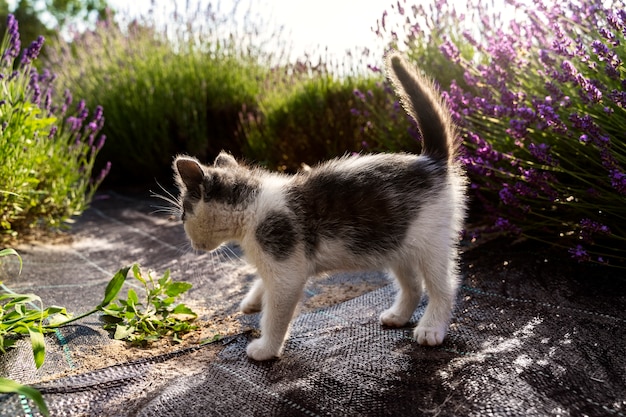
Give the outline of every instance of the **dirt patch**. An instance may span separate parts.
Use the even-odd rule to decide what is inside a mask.
[[[109,343],[90,345],[92,344],[76,345],[72,350],[72,357],[78,367],[47,378],[41,381],[42,382],[61,377],[65,377],[83,373],[87,370],[93,371],[120,364],[172,353],[203,344],[209,343],[247,331],[259,329],[244,328],[240,319],[243,313],[237,312],[230,314],[223,310],[209,310],[192,302],[186,304],[197,313],[199,318],[193,322],[198,328],[181,336],[182,343],[175,343],[169,338],[163,338],[144,347],[134,346],[131,343],[110,338]],[[381,285],[364,282],[360,283],[345,283],[325,284],[318,286],[321,292],[311,297],[305,297],[298,314],[333,305],[352,299],[380,287]],[[200,355],[203,360],[210,361],[213,355],[199,354],[194,353],[189,358]],[[169,372],[165,364],[154,369],[163,369],[164,372]],[[257,330],[254,336],[259,336]]]
[[[221,312],[210,312],[192,307],[198,314],[200,318],[194,321],[197,329],[181,336],[182,343],[175,343],[169,338],[163,338],[144,347],[134,346],[129,342],[112,339],[106,344],[86,345],[76,345],[72,351],[72,357],[78,366],[74,369],[66,371],[61,375],[55,375],[50,379],[55,379],[61,376],[68,376],[82,373],[86,370],[92,371],[120,364],[172,353],[203,344],[221,340],[226,337],[238,334],[245,330],[238,319],[242,313],[228,315]]]
[[[320,285],[321,292],[311,297],[304,300],[302,308],[303,312],[325,307],[340,303],[357,297],[386,285],[386,283],[376,284],[366,282],[356,283],[357,284],[348,283],[328,284]]]

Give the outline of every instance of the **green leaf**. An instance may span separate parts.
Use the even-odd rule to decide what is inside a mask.
[[[45,342],[44,337],[42,331],[38,329],[34,329],[29,327],[28,329],[29,331],[32,349],[35,362],[36,368],[40,368],[42,366],[45,359]]]
[[[135,311],[127,311],[120,316],[121,317],[126,319],[129,321],[131,321],[136,318],[137,314],[137,312]]]
[[[171,270],[167,269],[164,274],[163,277],[158,280],[159,285],[163,287],[163,286],[167,286],[166,285],[170,279],[170,271]]]
[[[141,273],[140,266],[137,264],[133,264],[132,268],[133,276],[144,285],[146,285],[146,281],[143,277]]]
[[[167,286],[166,291],[165,291],[167,295],[171,297],[175,297],[189,290],[192,286],[192,284],[185,282],[174,282]]]
[[[213,336],[202,341],[200,343],[201,346],[207,344],[213,343],[218,341],[222,339],[222,335],[221,335],[218,333]]]
[[[43,318],[47,319],[47,326],[52,326],[60,324],[72,318],[72,314],[67,312],[66,308],[55,306],[51,306],[46,308],[43,312],[44,317]]]
[[[128,290],[127,298],[128,296],[127,304],[134,305],[135,305],[139,303],[139,299],[135,291],[132,288]]]
[[[123,285],[127,276],[130,267],[126,267],[119,270],[114,276],[108,284],[105,290],[105,295],[103,300],[98,307],[100,309],[107,306],[116,297]]]
[[[116,327],[116,332],[115,330],[114,338],[117,340],[122,340],[127,338],[134,333],[135,329],[135,327],[118,324]]]
[[[101,308],[101,311],[107,315],[114,316],[118,316],[124,309],[123,307],[119,306],[115,303],[110,303],[108,306]]]
[[[13,393],[17,394],[22,395],[33,400],[39,409],[41,413],[45,416],[49,416],[49,411],[41,394],[38,390],[18,383],[12,380],[0,377],[0,393]]]
[[[190,309],[190,308],[183,304],[179,304],[172,310],[172,314],[176,314],[178,319],[185,320],[190,320],[197,317],[197,314]],[[180,317],[180,316],[184,316],[185,317]]]
[[[14,249],[10,248],[7,248],[5,249],[0,250],[0,257],[9,256],[13,255],[17,257],[19,261],[20,266],[19,271],[20,274],[23,266],[23,262],[21,256]]]

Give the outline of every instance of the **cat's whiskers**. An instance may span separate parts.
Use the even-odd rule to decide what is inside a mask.
[[[216,254],[216,251],[212,251],[208,253],[208,254],[210,261],[211,268],[214,272],[216,270],[220,262],[219,257],[220,256]]]
[[[193,249],[191,245],[190,241],[186,240],[177,245],[177,249],[178,251],[181,255],[185,255],[189,253],[193,253]]]
[[[242,259],[240,255],[234,251],[232,247],[229,245],[224,245],[224,250],[225,254],[229,259],[232,262],[236,262],[241,260]]]
[[[151,207],[157,209],[151,213],[153,214],[158,213],[164,213],[168,214],[175,219],[180,219],[183,212],[183,208],[181,203],[177,197],[176,197],[159,183],[157,181],[157,184],[165,194],[161,194],[154,191],[150,190],[151,194],[149,195],[152,197],[158,198],[170,204],[167,206],[155,205]]]
[[[152,205],[154,206],[150,206],[155,209],[150,214],[164,213],[168,215],[173,220],[180,220],[181,213],[180,212],[177,208],[173,207],[165,206],[160,206]]]

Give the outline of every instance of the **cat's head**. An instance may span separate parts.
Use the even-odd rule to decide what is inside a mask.
[[[236,239],[239,232],[241,214],[254,196],[258,187],[258,183],[252,171],[246,167],[241,165],[229,154],[222,152],[217,157],[212,166],[202,165],[197,159],[187,156],[177,156],[173,165],[176,181],[180,189],[179,206],[185,231],[195,249],[211,251],[227,241]]]

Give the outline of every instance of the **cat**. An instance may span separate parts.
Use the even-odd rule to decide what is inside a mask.
[[[420,345],[440,345],[446,335],[455,301],[458,283],[457,246],[465,212],[465,177],[456,159],[456,133],[448,110],[433,83],[413,69],[399,53],[390,53],[386,60],[387,74],[406,111],[417,123],[423,138],[422,153],[418,155],[402,153],[347,156],[332,160],[293,175],[275,173],[242,164],[226,152],[219,153],[212,166],[204,166],[197,159],[186,156],[176,156],[173,166],[180,193],[178,203],[185,232],[195,250],[212,251],[224,243],[234,241],[240,245],[247,260],[257,268],[259,277],[240,304],[241,312],[248,314],[261,312],[261,336],[248,344],[247,354],[252,360],[263,361],[281,356],[293,315],[308,277],[328,271],[345,270],[391,270],[396,279],[398,290],[394,304],[379,316],[384,326],[406,326],[420,301],[424,287],[429,296],[429,302],[414,331],[414,337]]]

